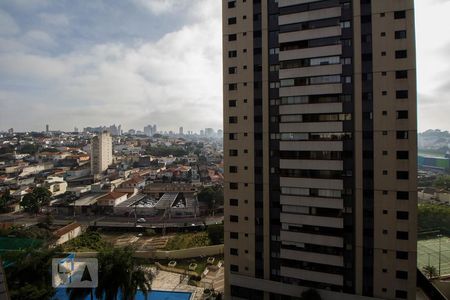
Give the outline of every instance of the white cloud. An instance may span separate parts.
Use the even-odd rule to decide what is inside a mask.
[[[19,26],[18,26],[13,18],[8,14],[4,11],[0,9],[0,36],[8,36],[17,34],[20,30]]]
[[[133,0],[134,3],[145,8],[149,10],[154,14],[157,15],[166,13],[171,12],[175,12],[175,10],[179,10],[184,7],[189,3],[191,2],[192,4],[192,1],[184,0]]]
[[[8,96],[12,101],[6,101],[5,95],[0,95],[0,102],[4,103],[5,108],[0,116],[7,124],[0,125],[19,129],[40,128],[43,122],[51,124],[53,128],[69,129],[91,125],[121,123],[126,127],[140,128],[150,123],[157,123],[161,129],[173,130],[182,125],[188,130],[197,130],[207,127],[221,128],[222,123],[221,18],[215,18],[211,20],[203,19],[186,25],[179,30],[168,33],[156,42],[137,42],[133,44],[111,43],[99,44],[87,49],[73,51],[68,54],[50,57],[39,54],[18,54],[0,55],[0,78],[10,78],[24,83],[23,91]],[[5,112],[17,111],[16,107],[27,107],[32,102],[33,110],[23,109],[21,119],[14,118]],[[211,0],[209,10],[217,9],[220,16],[220,2]]]
[[[53,47],[57,44],[56,43],[52,37],[47,33],[43,31],[37,30],[31,30],[27,32],[26,32],[23,38],[24,43],[30,46],[30,47],[49,48]]]

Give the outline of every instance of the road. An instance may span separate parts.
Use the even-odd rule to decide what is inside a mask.
[[[135,227],[135,221],[134,217],[99,216],[74,216],[54,216],[54,224],[63,225],[71,222],[75,220],[79,223],[86,226],[93,226],[91,225],[110,227]],[[137,224],[143,227],[149,228],[162,227],[160,228],[169,227],[199,226],[205,223],[208,225],[221,223],[224,216],[189,218],[174,218],[163,221],[160,216],[157,217],[145,218],[147,222],[139,223]],[[0,222],[4,222],[28,226],[38,223],[38,219],[43,217],[45,215],[31,216],[25,213],[18,213],[14,214],[0,214]]]

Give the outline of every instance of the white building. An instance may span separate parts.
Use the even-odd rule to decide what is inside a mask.
[[[67,187],[68,185],[66,181],[61,177],[54,176],[50,176],[44,181],[44,186],[51,192],[52,196],[57,196],[63,194],[67,191]]]
[[[112,150],[112,140],[111,136],[108,132],[104,132],[92,138],[91,143],[91,173],[94,175],[100,174],[107,169],[109,165],[111,165],[113,161]]]

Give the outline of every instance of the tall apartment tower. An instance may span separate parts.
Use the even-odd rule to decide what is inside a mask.
[[[225,271],[226,299],[297,299],[302,292],[311,288],[319,291],[323,299],[416,299],[416,136],[417,132],[414,12],[413,0],[223,0],[223,46],[225,185]]]
[[[112,138],[109,132],[104,131],[104,132],[93,137],[91,141],[91,171],[92,175],[97,175],[101,173],[106,170],[107,170],[108,166],[112,164],[113,160],[112,151]]]

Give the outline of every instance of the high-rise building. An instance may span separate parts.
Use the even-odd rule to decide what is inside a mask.
[[[227,299],[290,299],[310,288],[317,289],[324,299],[362,299],[369,297],[388,299],[416,299],[416,142],[417,124],[414,13],[413,0],[357,0],[223,0],[224,125],[225,181],[225,283]]]
[[[214,134],[214,129],[212,128],[205,128],[205,131],[204,132],[207,137],[212,137]]]
[[[100,174],[104,171],[107,170],[108,166],[112,164],[113,160],[112,149],[112,138],[109,132],[105,131],[104,132],[93,137],[91,141],[91,174],[96,175]]]
[[[49,130],[49,126],[50,125],[46,124],[46,131],[48,134]]]
[[[183,135],[184,134],[183,131],[183,127],[179,127],[179,135]]]

